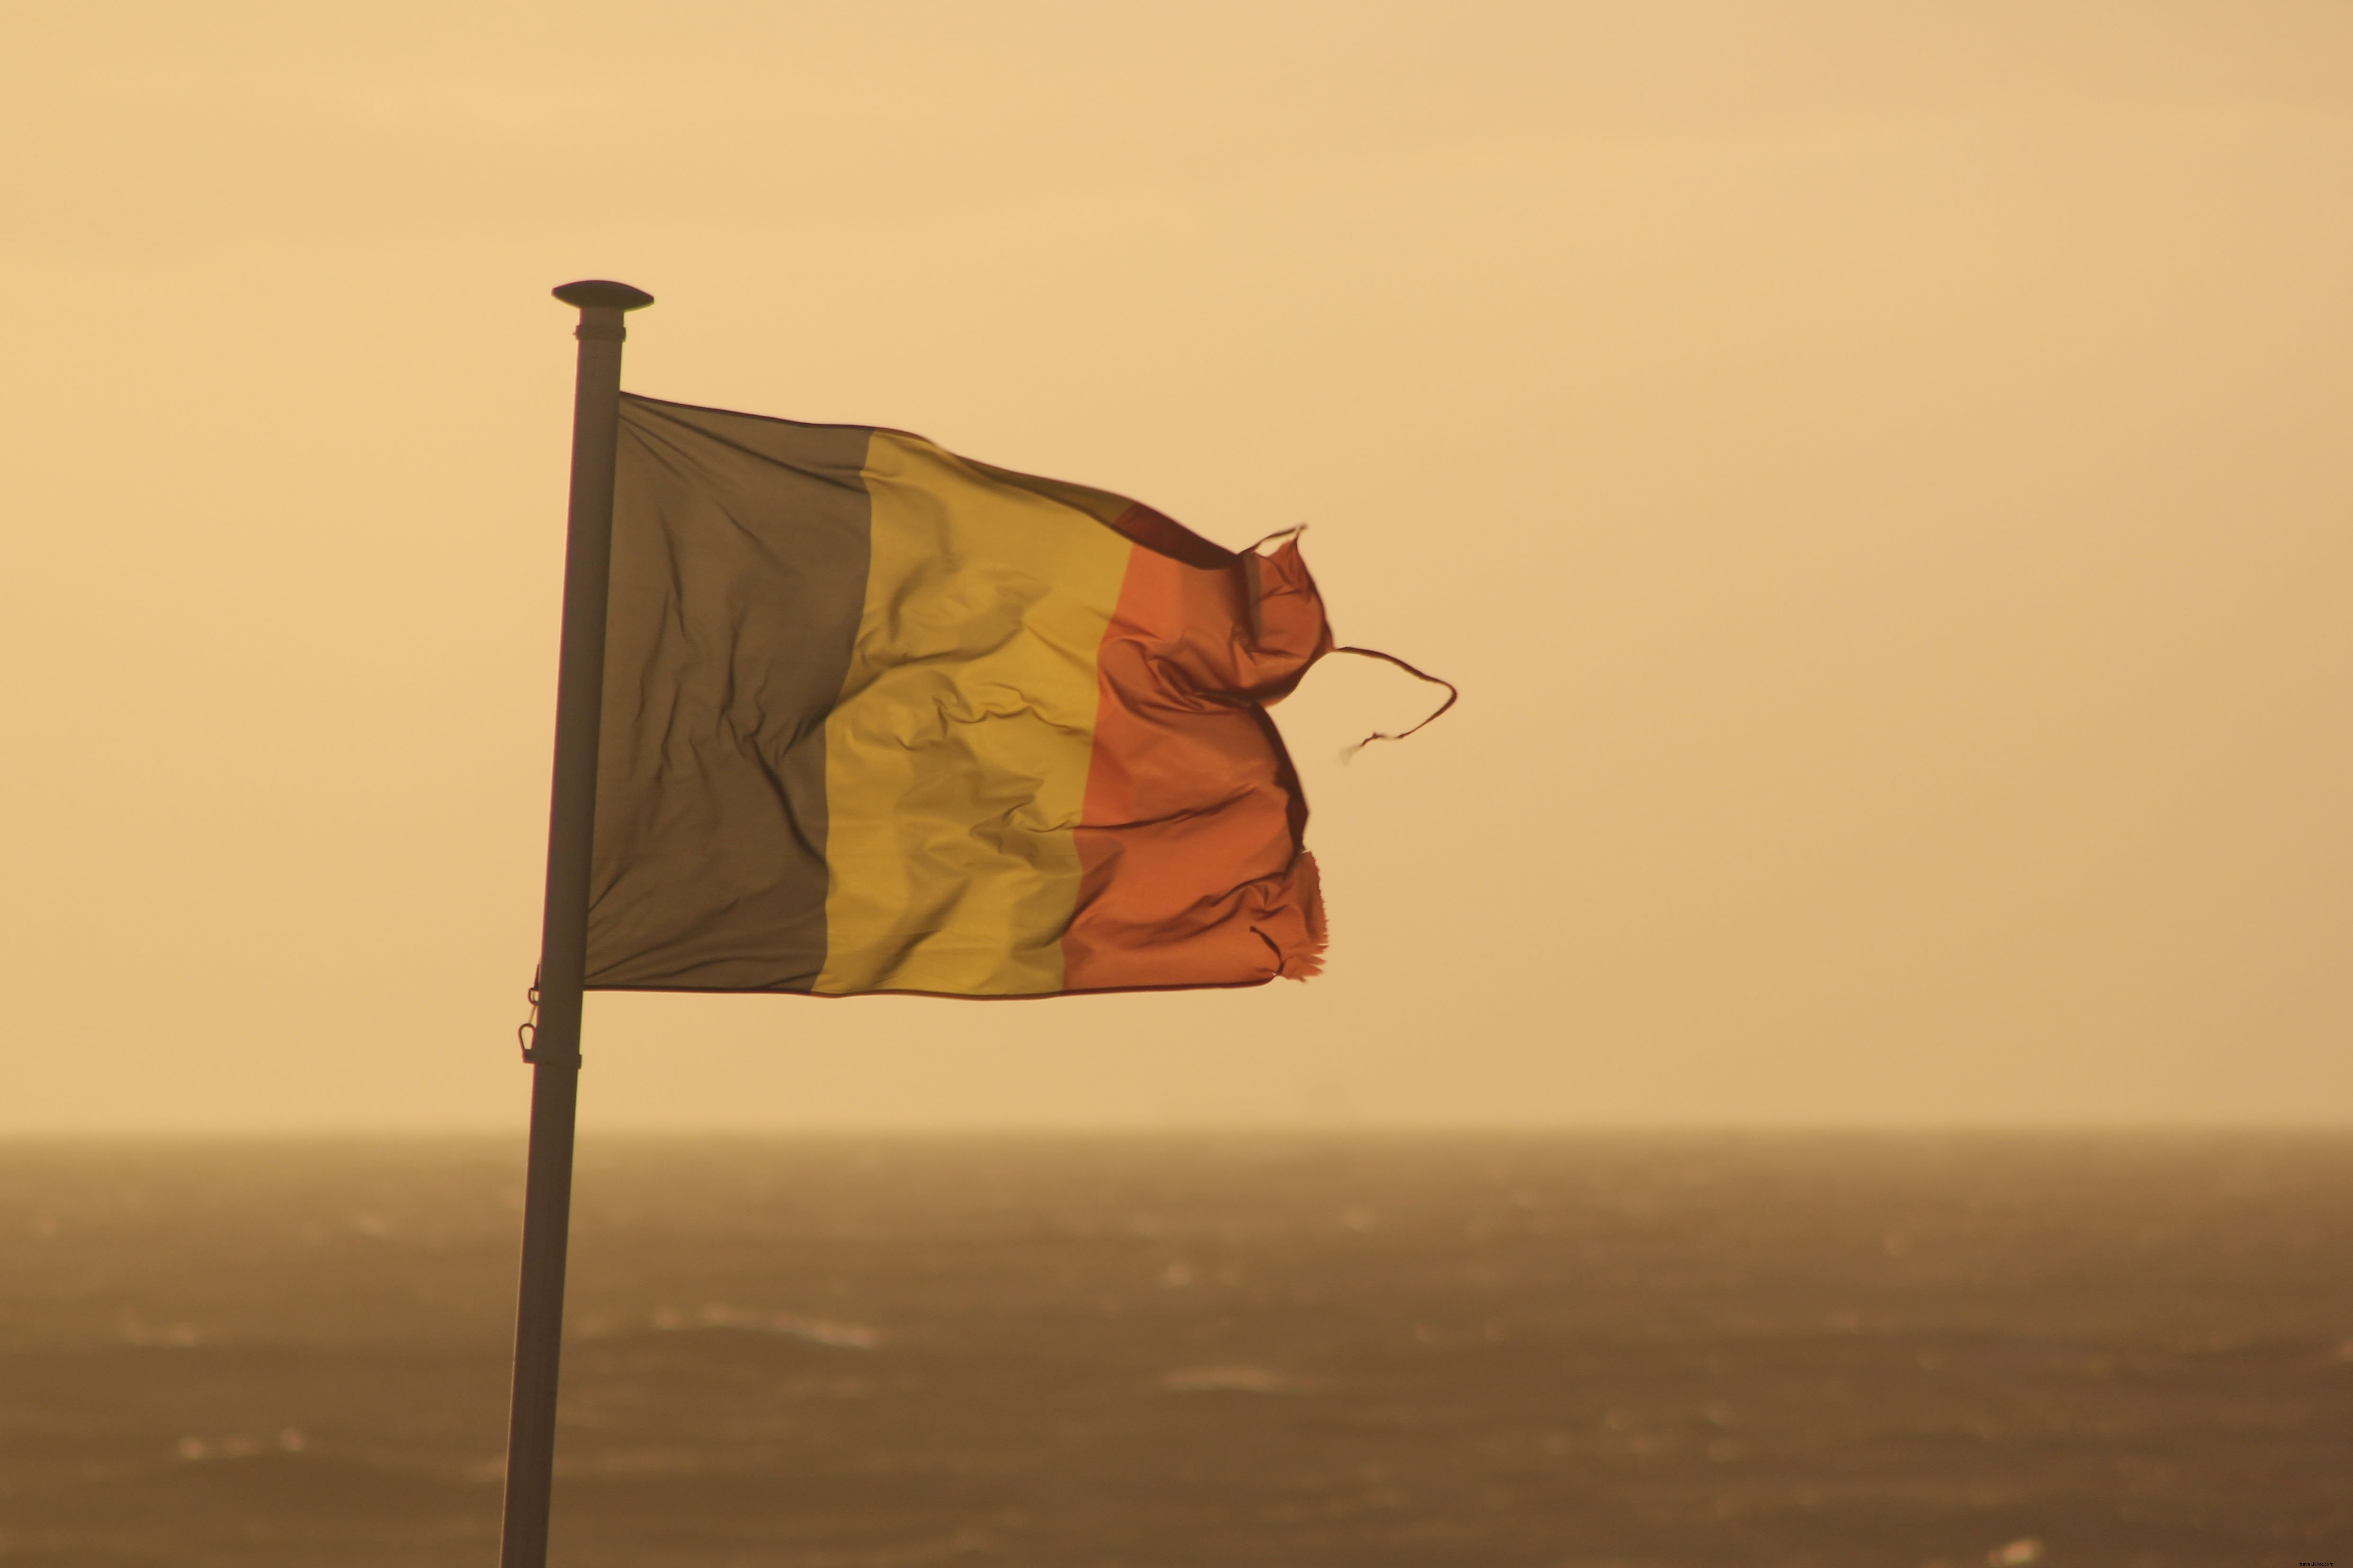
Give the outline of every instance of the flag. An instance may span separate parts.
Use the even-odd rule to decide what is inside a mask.
[[[792,422],[628,395],[621,398],[587,956],[590,989],[1016,996],[1143,988],[1247,985],[1317,972],[1325,927],[1298,779],[1264,706],[1286,694],[1334,642],[1295,541],[1238,554],[1124,497],[987,467],[894,429]]]

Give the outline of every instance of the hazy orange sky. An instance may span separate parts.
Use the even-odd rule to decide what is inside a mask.
[[[515,1127],[528,1089],[512,1039],[537,944],[573,342],[551,285],[608,275],[660,297],[632,326],[627,385],[681,401],[911,428],[979,458],[1131,493],[1230,544],[1300,522],[1342,638],[1387,647],[1461,682],[1462,705],[1423,736],[1338,763],[1343,742],[1420,711],[1422,689],[1376,666],[1327,666],[1281,714],[1307,780],[1335,933],[1325,977],[1258,991],[979,1005],[923,999],[591,997],[583,1122],[613,1126],[2109,1122],[2353,1120],[2353,5],[2339,1],[1429,5],[125,4],[19,0],[0,27],[0,260],[10,343],[0,618],[10,712],[1,1131]]]

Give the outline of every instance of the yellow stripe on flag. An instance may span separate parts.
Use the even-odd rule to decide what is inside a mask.
[[[1002,994],[1055,992],[1062,985],[1060,938],[1075,907],[1081,868],[1074,837],[1084,797],[1098,700],[1096,654],[1117,602],[1133,544],[1102,522],[1068,504],[1002,482],[918,437],[878,430],[871,438],[863,478],[871,500],[871,556],[863,610],[840,700],[826,722],[828,960],[814,989],[835,994],[882,989]]]

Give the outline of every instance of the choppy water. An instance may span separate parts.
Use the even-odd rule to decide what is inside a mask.
[[[849,1568],[871,1565],[1658,1568],[2353,1563],[2353,1139],[2185,1137],[587,1142],[580,1178],[554,1560],[560,1568]],[[9,1564],[480,1565],[494,1563],[521,1143],[0,1146],[0,1558]]]

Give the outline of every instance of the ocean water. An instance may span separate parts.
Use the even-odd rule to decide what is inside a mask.
[[[2353,1564],[2353,1139],[2191,1136],[1696,1136],[584,1141],[580,1168],[553,1561],[561,1568],[1715,1568]],[[0,1146],[0,1563],[379,1568],[494,1563],[520,1186],[521,1139],[496,1142],[22,1143]]]

